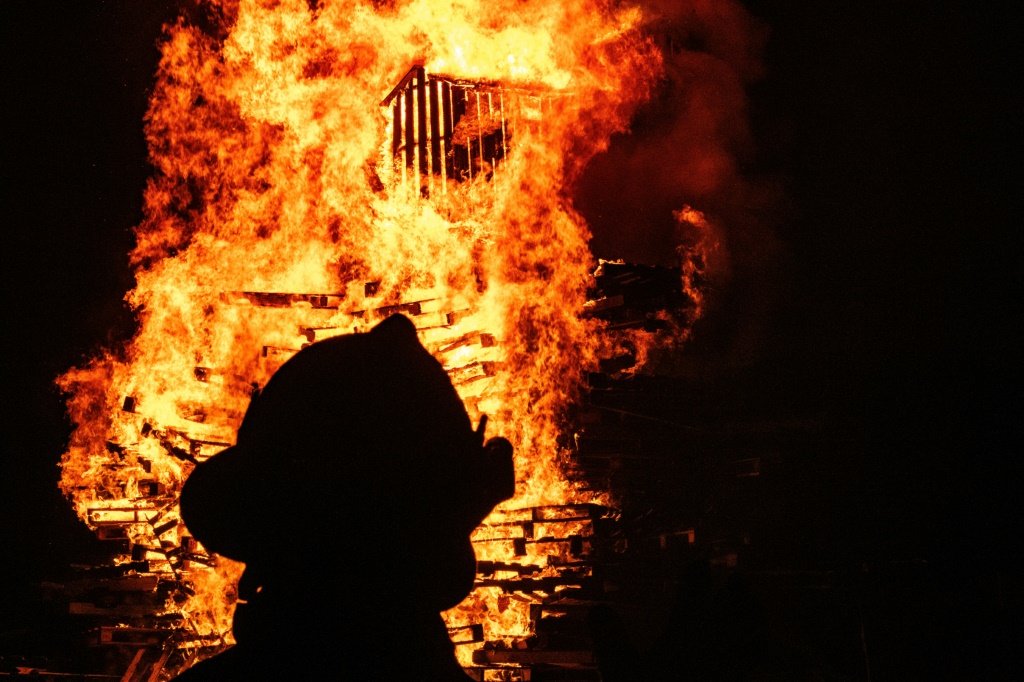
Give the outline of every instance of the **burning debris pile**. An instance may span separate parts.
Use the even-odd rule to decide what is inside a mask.
[[[206,552],[179,520],[176,497],[192,469],[231,443],[250,396],[295,352],[318,339],[363,331],[397,311],[413,320],[423,345],[443,364],[474,421],[485,415],[516,449],[516,493],[473,533],[479,573],[471,596],[444,615],[462,665],[473,677],[488,680],[597,679],[582,613],[610,597],[602,571],[622,549],[613,494],[574,462],[572,440],[589,397],[584,376],[624,377],[641,371],[651,348],[680,342],[700,310],[700,257],[696,249],[675,268],[595,262],[587,247],[588,230],[563,189],[642,101],[659,67],[659,52],[639,29],[641,16],[635,8],[532,6],[495,4],[439,14],[426,2],[409,2],[379,13],[370,5],[241,2],[235,9],[211,8],[215,32],[182,21],[168,30],[147,126],[155,174],[146,192],[146,214],[133,255],[138,287],[129,294],[140,327],[128,346],[71,371],[59,379],[77,427],[63,461],[62,486],[84,522],[111,546],[111,562],[62,587],[72,612],[94,620],[95,645],[116,650],[123,680],[161,680],[228,646],[237,582],[245,566]],[[381,85],[405,73],[381,103]],[[679,217],[699,229],[701,216],[688,210]]]
[[[572,670],[573,679],[598,679],[585,618],[588,608],[615,598],[602,572],[625,548],[607,492],[584,467],[574,466],[569,448],[549,456],[568,472],[576,498],[596,501],[535,505],[509,505],[496,511],[472,536],[479,567],[473,595],[449,614],[449,631],[467,670],[479,680],[546,680]],[[111,564],[83,569],[78,580],[48,588],[68,601],[69,612],[93,621],[92,644],[114,651],[129,680],[159,680],[231,645],[228,620],[222,616],[233,605],[232,585],[215,579],[220,572],[237,581],[238,566],[205,552],[179,523],[176,492],[154,478],[144,478],[116,499],[97,494],[85,520],[111,548]],[[593,278],[592,294],[580,315],[608,322],[601,333],[616,346],[636,344],[638,333],[653,337],[672,320],[693,312],[693,302],[683,295],[679,270],[604,262]],[[495,337],[485,331],[453,332],[460,320],[473,319],[474,310],[440,310],[434,300],[424,299],[353,311],[356,320],[380,319],[399,311],[411,318],[436,354],[446,360],[449,375],[457,388],[483,387],[467,405],[476,405],[497,373],[494,363]],[[316,318],[334,313],[344,300],[336,294],[226,291],[221,298],[225,305],[309,316],[297,331],[301,341],[294,347],[262,345],[260,360],[276,367],[307,343],[346,331]],[[227,444],[200,430],[158,429],[135,398],[128,395],[121,404],[121,418],[139,422],[139,435],[158,443],[162,451],[186,467],[206,460]],[[131,466],[129,449],[110,441],[104,469],[113,476]],[[597,374],[607,378],[635,368],[636,356],[628,353],[612,360],[617,370]],[[205,384],[219,379],[211,368],[195,366],[189,380]],[[500,631],[480,617],[491,610],[503,615]],[[236,390],[249,391],[253,386],[235,376]],[[370,296],[380,284],[369,281],[362,288]],[[141,469],[153,471],[150,463],[139,457]],[[222,619],[218,628],[208,626],[215,616]],[[198,594],[212,584],[218,592]],[[193,612],[194,603],[211,610]]]
[[[573,466],[568,450],[550,454],[575,480],[575,498],[597,501],[507,506],[496,511],[473,535],[479,570],[472,596],[449,615],[449,631],[459,651],[465,649],[464,667],[479,680],[558,680],[557,671],[572,671],[573,679],[598,679],[585,618],[588,608],[615,598],[602,572],[625,548],[607,492],[587,479],[588,469]],[[143,478],[116,500],[100,495],[86,510],[86,521],[112,550],[111,564],[82,570],[80,579],[48,588],[67,600],[69,612],[98,624],[92,629],[93,645],[115,650],[129,680],[157,680],[228,647],[231,642],[228,627],[210,628],[204,620],[216,614],[190,612],[191,603],[227,610],[232,604],[231,585],[213,581],[221,593],[197,595],[225,565],[224,559],[207,554],[178,522],[176,492],[154,478]],[[629,335],[612,346],[637,342],[637,332],[651,336],[666,329],[669,320],[692,313],[694,303],[682,294],[680,270],[604,262],[593,278],[592,294],[580,315],[608,322],[601,333],[607,338]],[[498,370],[492,365],[496,339],[485,331],[453,332],[459,320],[473,319],[474,310],[440,310],[433,300],[423,299],[352,312],[356,320],[380,319],[398,311],[410,317],[438,356],[447,359],[448,373],[456,387],[482,386],[481,398]],[[221,298],[225,305],[309,316],[298,330],[301,342],[293,347],[261,345],[260,360],[276,367],[309,342],[347,331],[316,319],[334,313],[344,298],[335,294],[226,291]],[[187,466],[204,461],[226,445],[200,430],[157,429],[136,399],[128,395],[121,404],[122,418],[139,422],[139,435],[158,443],[165,454]],[[130,467],[129,449],[110,441],[104,469],[113,475]],[[636,355],[627,354],[611,360],[618,369],[597,375],[609,378],[635,367]],[[212,368],[195,366],[189,380],[202,383],[219,380]],[[501,632],[479,617],[492,610],[510,616]],[[236,390],[251,391],[252,386],[236,376]],[[380,284],[369,281],[362,289],[370,296]],[[143,472],[152,465],[139,457]],[[238,569],[229,563],[227,576]]]

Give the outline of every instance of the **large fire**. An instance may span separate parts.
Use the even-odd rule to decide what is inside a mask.
[[[363,330],[396,310],[411,316],[427,346],[449,371],[474,421],[487,414],[491,433],[507,436],[516,448],[517,493],[475,535],[478,560],[494,565],[534,566],[539,579],[569,550],[558,543],[516,544],[495,529],[531,509],[537,538],[587,522],[583,517],[537,517],[537,507],[611,502],[608,492],[585,489],[565,476],[564,419],[580,390],[583,373],[629,338],[601,333],[604,321],[584,314],[595,261],[588,248],[589,229],[565,189],[644,101],[662,68],[661,51],[640,31],[642,12],[628,4],[608,0],[538,1],[418,0],[210,1],[200,15],[168,27],[146,124],[154,176],[146,188],[144,217],[132,256],[138,286],[127,295],[137,314],[138,330],[131,342],[61,377],[76,429],[63,461],[63,489],[90,528],[129,540],[132,551],[119,559],[177,576],[163,611],[176,616],[179,648],[229,645],[235,586],[243,566],[203,552],[177,518],[176,494],[194,466],[230,443],[251,395],[293,352],[315,339]],[[450,627],[481,625],[488,641],[529,635],[529,604],[483,582],[464,603],[445,615]],[[435,129],[421,122],[445,119],[442,93],[462,92],[461,118],[453,128],[419,145]],[[686,208],[677,218],[700,230],[704,217]],[[693,261],[683,280],[695,300]],[[461,646],[459,659],[469,666],[473,647]],[[405,130],[418,149],[403,145]],[[404,82],[409,92],[387,93]]]

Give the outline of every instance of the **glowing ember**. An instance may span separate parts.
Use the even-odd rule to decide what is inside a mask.
[[[569,551],[559,543],[527,542],[494,533],[529,521],[535,537],[581,535],[588,519],[517,518],[526,507],[607,502],[606,496],[569,482],[561,466],[565,411],[578,395],[582,373],[622,342],[597,333],[605,322],[583,314],[595,261],[587,248],[588,228],[571,204],[565,189],[646,96],[661,67],[660,52],[638,30],[641,14],[633,7],[594,0],[559,3],[525,1],[417,0],[392,4],[348,1],[211,2],[203,30],[185,19],[168,28],[146,125],[155,172],[145,192],[145,216],[132,257],[138,285],[127,297],[137,312],[138,332],[126,348],[95,359],[59,379],[77,427],[63,462],[63,489],[90,528],[119,527],[129,539],[151,570],[173,576],[181,587],[166,603],[190,635],[229,637],[234,587],[243,566],[204,554],[177,521],[176,495],[193,466],[231,442],[253,388],[262,385],[289,355],[314,339],[362,330],[397,310],[414,320],[425,344],[448,369],[474,420],[487,413],[491,432],[508,437],[516,447],[517,494],[474,535],[480,564],[493,566],[493,580],[520,574],[505,565],[536,566],[531,578],[545,578]],[[409,88],[436,77],[437,92],[464,89],[463,111],[446,138],[407,151],[393,131],[430,134],[416,118],[408,95],[380,103],[414,64]],[[509,599],[485,580],[469,598],[446,616],[452,627],[482,623],[488,641],[529,635],[529,604]],[[683,281],[695,302],[701,263],[687,260]],[[704,217],[688,208],[677,217],[700,232]],[[428,99],[426,114],[443,124],[445,110]],[[472,647],[459,647],[464,665]],[[449,158],[465,151],[466,163]]]

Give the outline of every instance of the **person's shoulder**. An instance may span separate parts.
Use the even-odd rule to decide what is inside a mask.
[[[225,652],[204,660],[183,671],[173,678],[173,682],[209,682],[235,680],[249,680],[254,679],[247,674],[243,661],[239,657],[236,650],[230,649]]]

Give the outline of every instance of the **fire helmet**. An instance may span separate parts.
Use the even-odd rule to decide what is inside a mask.
[[[463,404],[441,364],[421,345],[411,320],[395,314],[365,333],[339,336],[308,345],[283,364],[251,400],[237,434],[236,443],[196,467],[181,489],[181,515],[188,530],[210,551],[249,563],[269,553],[300,552],[312,545],[341,539],[371,548],[394,542],[416,544],[425,535],[453,533],[464,538],[498,503],[514,494],[511,446],[502,438],[484,443],[482,429],[474,430]]]

